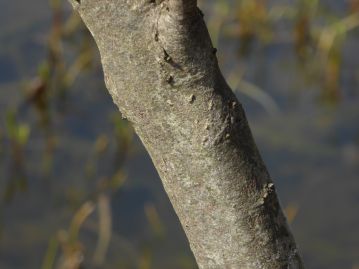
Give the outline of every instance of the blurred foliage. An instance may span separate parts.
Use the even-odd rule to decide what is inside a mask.
[[[340,81],[342,62],[342,53],[348,33],[359,27],[359,19],[358,0],[348,0],[347,9],[344,15],[334,8],[330,8],[329,1],[309,0],[302,0],[291,2],[260,0],[244,0],[234,1],[220,0],[213,3],[213,14],[208,22],[209,27],[215,46],[222,40],[238,39],[238,53],[240,58],[249,57],[254,47],[260,44],[264,46],[281,43],[285,44],[289,42],[292,46],[302,70],[304,77],[308,79],[308,83],[317,85],[322,89],[318,99],[322,104],[337,104],[343,96]],[[269,112],[273,112],[273,100],[267,97],[265,93],[256,94],[252,91],[264,90],[241,78],[242,82],[232,83],[231,78],[229,81],[233,88],[239,90],[244,89],[242,93],[257,101]],[[278,36],[282,27],[287,29],[288,36]],[[235,68],[230,73],[238,74],[234,78],[242,77],[242,72]],[[246,89],[249,84],[252,90]]]
[[[38,118],[38,127],[44,131],[44,146],[42,170],[45,174],[49,174],[53,168],[53,161],[60,139],[54,123],[66,112],[66,103],[68,92],[79,76],[84,72],[94,67],[95,47],[88,32],[77,14],[73,13],[68,17],[64,11],[65,2],[61,0],[51,0],[50,4],[52,11],[52,21],[46,45],[47,55],[39,65],[37,69],[37,75],[23,86],[24,97],[22,101],[6,114],[6,139],[11,151],[11,164],[8,170],[10,174],[5,190],[4,200],[10,202],[18,191],[25,191],[28,185],[25,170],[26,161],[24,155],[29,142],[30,130],[30,124],[19,122],[17,118],[34,110]],[[85,201],[75,214],[71,224],[69,230],[60,230],[56,236],[50,240],[48,250],[41,268],[46,269],[54,268],[69,269],[83,268],[85,247],[81,242],[79,233],[85,221],[93,212],[96,207],[99,214],[98,242],[92,263],[98,267],[102,265],[105,259],[111,235],[111,219],[109,201],[112,193],[120,188],[127,177],[122,166],[130,153],[133,136],[132,128],[116,115],[112,119],[117,151],[114,155],[113,165],[115,169],[112,175],[101,176],[97,172],[97,164],[108,150],[110,142],[106,134],[101,134],[94,143],[93,156],[88,159],[86,176],[97,181],[97,186],[89,193],[75,191],[68,194],[69,201]],[[4,150],[2,145],[1,152]]]
[[[30,133],[30,129],[28,125],[17,122],[16,117],[14,112],[9,111],[6,118],[6,125],[8,138],[11,150],[11,162],[9,170],[10,171],[9,180],[6,186],[4,196],[5,201],[10,201],[17,190],[25,191],[27,189],[27,185],[24,165],[24,146],[28,143]]]

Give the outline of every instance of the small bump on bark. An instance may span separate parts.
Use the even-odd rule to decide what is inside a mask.
[[[167,77],[166,82],[171,85],[175,84],[174,83],[174,77],[171,75]]]
[[[163,49],[164,55],[164,60],[167,62],[171,62],[172,59],[169,55],[165,49]]]
[[[203,19],[204,15],[204,14],[201,9],[197,7],[198,12],[201,16]]]

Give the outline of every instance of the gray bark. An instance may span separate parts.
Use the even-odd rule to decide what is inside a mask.
[[[273,184],[253,140],[242,106],[226,83],[219,69],[214,49],[200,11],[195,0],[70,0],[91,32],[99,48],[105,76],[106,85],[120,111],[131,122],[150,155],[186,234],[199,267],[204,269],[225,268],[237,269],[280,268],[303,268],[295,243],[279,204]]]

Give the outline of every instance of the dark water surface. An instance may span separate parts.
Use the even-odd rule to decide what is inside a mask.
[[[239,69],[248,85],[254,85],[270,99],[263,103],[250,97],[239,89],[238,96],[246,109],[252,130],[264,159],[275,182],[284,208],[296,215],[292,223],[292,228],[308,268],[358,268],[359,264],[359,55],[359,32],[354,30],[349,35],[341,51],[342,63],[340,73],[341,99],[335,106],[322,105],[319,100],[320,88],[315,84],[308,83],[306,73],[299,65],[290,42],[272,42],[265,45],[254,42],[251,52],[247,56],[233,57],[238,54],[238,41],[233,38],[219,38],[218,54],[226,76],[233,77],[233,70]],[[110,136],[114,129],[109,116],[118,113],[109,95],[105,92],[101,69],[97,69],[81,75],[69,92],[64,115],[53,123],[61,146],[55,152],[52,171],[45,175],[42,170],[43,133],[37,124],[36,114],[32,111],[21,114],[21,121],[31,122],[31,136],[25,152],[27,181],[27,190],[16,194],[12,201],[0,203],[0,269],[40,268],[49,242],[59,229],[67,229],[78,203],[76,193],[91,193],[95,183],[86,178],[84,170],[93,150],[93,145],[99,134],[106,133]],[[148,249],[152,249],[154,258],[152,268],[194,268],[193,258],[175,214],[163,190],[161,183],[149,157],[138,141],[135,141],[137,152],[126,162],[125,169],[128,174],[128,179],[122,188],[113,195],[111,202],[113,217],[113,233],[106,265],[100,268],[139,268],[137,260]],[[10,1],[0,0],[0,138],[5,135],[5,116],[8,110],[23,99],[21,85],[35,74],[38,65],[45,56],[44,45],[51,15],[48,0],[18,0]],[[144,206],[154,204],[165,228],[165,237],[156,241],[144,212]],[[9,144],[5,138],[5,143],[0,144],[0,192],[4,190],[10,178]],[[88,228],[82,234],[90,253],[96,240],[96,232]],[[99,162],[100,170],[106,171],[114,168],[107,163],[116,152],[110,149],[109,155]],[[276,35],[281,36],[289,35],[290,24],[277,25]],[[96,222],[96,216],[91,216],[89,222]],[[112,138],[109,145],[115,145]],[[344,4],[334,8],[342,8]]]

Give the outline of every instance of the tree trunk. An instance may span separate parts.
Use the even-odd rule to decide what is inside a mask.
[[[254,142],[242,107],[225,81],[218,67],[216,52],[211,43],[208,32],[195,0],[70,0],[91,32],[100,50],[106,85],[114,100],[124,116],[131,122],[150,155],[163,183],[165,189],[182,224],[199,267],[203,269],[216,269],[303,268],[295,243],[278,202],[274,186]]]

